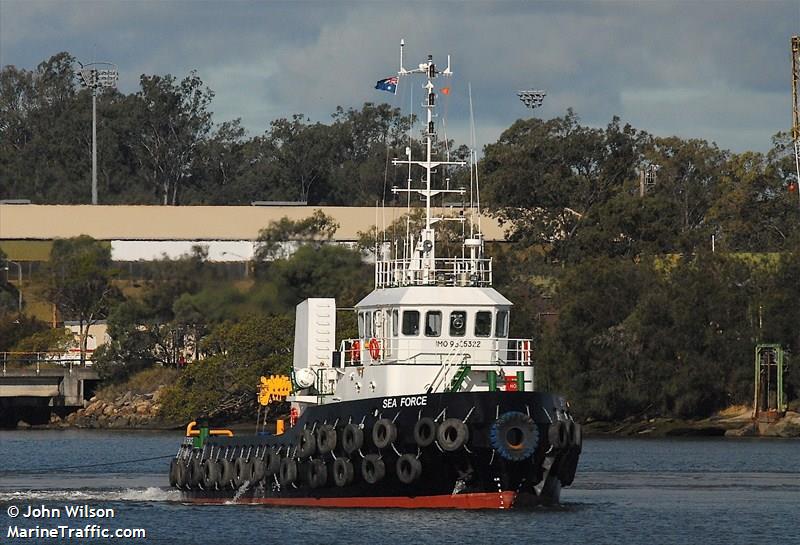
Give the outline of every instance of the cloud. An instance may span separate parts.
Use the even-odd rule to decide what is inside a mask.
[[[120,65],[122,91],[135,92],[140,73],[170,73],[182,78],[193,68],[216,93],[214,105],[217,121],[239,117],[252,134],[262,133],[272,119],[301,112],[325,122],[337,106],[358,107],[366,101],[387,101],[408,110],[412,87],[402,87],[397,97],[373,90],[374,81],[397,71],[399,39],[406,38],[407,66],[423,61],[430,51],[441,66],[450,52],[455,74],[448,103],[451,132],[460,142],[468,139],[467,83],[472,84],[479,138],[485,144],[516,119],[532,114],[518,102],[515,91],[524,88],[543,88],[549,93],[542,108],[532,113],[545,117],[561,115],[572,106],[586,123],[603,127],[615,114],[648,132],[715,139],[722,148],[768,150],[771,135],[790,124],[789,37],[800,28],[800,3],[795,0],[753,2],[712,0],[701,2],[672,1],[448,2],[188,2],[184,1],[68,2],[0,0],[0,62],[31,68],[53,54],[66,49],[81,60],[110,60]],[[422,92],[417,83],[413,93],[417,104]]]

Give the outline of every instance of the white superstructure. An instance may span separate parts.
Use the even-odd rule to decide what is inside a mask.
[[[530,339],[509,339],[509,328],[512,303],[492,287],[492,261],[484,256],[484,240],[478,222],[472,222],[463,242],[459,257],[437,257],[435,225],[443,219],[432,216],[431,198],[444,193],[464,193],[465,189],[436,189],[431,187],[431,171],[443,165],[466,165],[460,161],[440,161],[433,158],[435,93],[434,78],[452,75],[449,57],[447,68],[440,73],[429,54],[426,62],[411,70],[404,69],[401,43],[399,77],[422,74],[426,79],[425,161],[412,160],[410,147],[406,149],[406,159],[392,161],[396,165],[416,166],[425,170],[421,187],[413,187],[410,175],[407,189],[393,188],[394,193],[416,193],[425,200],[425,224],[419,233],[410,233],[402,244],[384,243],[375,265],[375,290],[357,304],[358,338],[342,340],[326,361],[307,357],[305,352],[295,355],[295,384],[302,389],[293,401],[324,403],[395,396],[412,396],[434,392],[533,389],[532,345]],[[316,327],[308,317],[315,300],[308,300],[298,305],[298,338],[310,339],[313,333],[301,329]]]

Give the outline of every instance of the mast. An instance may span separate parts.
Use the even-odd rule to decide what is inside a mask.
[[[416,161],[412,160],[409,147],[406,160],[393,159],[392,165],[417,165],[425,168],[425,189],[419,189],[411,188],[410,183],[408,189],[393,188],[393,193],[415,192],[425,197],[426,211],[425,227],[422,232],[415,250],[421,269],[433,273],[436,268],[435,234],[433,226],[441,218],[432,218],[431,198],[442,193],[450,193],[465,194],[465,189],[431,189],[431,171],[441,165],[454,165],[463,166],[467,163],[463,161],[433,161],[432,156],[434,139],[436,135],[434,112],[436,105],[436,96],[433,80],[440,75],[447,77],[452,75],[449,54],[446,70],[439,72],[433,60],[433,56],[429,54],[426,62],[419,64],[416,69],[406,70],[403,64],[404,39],[400,42],[400,67],[398,73],[398,77],[421,74],[427,79],[425,84],[426,96],[423,106],[426,110],[425,142],[426,152],[426,157],[424,161]]]

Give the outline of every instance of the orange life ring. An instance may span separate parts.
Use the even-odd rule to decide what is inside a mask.
[[[351,361],[356,362],[360,361],[361,344],[359,340],[355,340],[352,344],[350,349]]]
[[[375,360],[379,359],[381,354],[380,345],[379,341],[373,337],[368,344],[368,348],[371,358]]]

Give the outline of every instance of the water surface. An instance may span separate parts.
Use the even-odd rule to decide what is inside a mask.
[[[249,544],[264,543],[298,544],[453,543],[519,544],[534,543],[642,543],[709,544],[800,543],[800,441],[753,439],[587,439],[574,485],[563,491],[561,507],[529,511],[485,512],[317,509],[234,505],[199,506],[181,503],[179,493],[166,487],[167,459],[154,459],[119,465],[50,470],[44,468],[79,466],[174,455],[181,437],[176,433],[84,431],[0,431],[0,542],[6,543],[8,524],[49,527],[61,524],[76,526],[97,523],[109,528],[145,528],[147,540],[77,540],[73,543]],[[62,508],[66,504],[115,509],[114,519],[57,521],[9,519],[8,506],[42,505]],[[27,543],[56,543],[60,540],[23,540]]]

